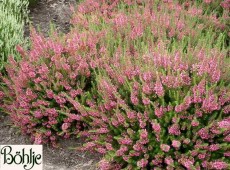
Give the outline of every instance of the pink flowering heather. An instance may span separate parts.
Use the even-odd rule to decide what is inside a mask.
[[[230,100],[228,70],[229,59],[226,58],[227,52],[225,41],[227,41],[226,27],[227,11],[220,6],[220,2],[216,3],[220,12],[213,11],[214,1],[199,2],[191,1],[154,1],[150,0],[128,1],[104,1],[95,0],[84,2],[74,14],[73,21],[75,31],[99,35],[97,47],[101,53],[94,58],[95,62],[91,63],[94,67],[99,66],[94,71],[96,79],[93,88],[89,89],[88,100],[95,104],[86,104],[79,109],[82,115],[92,129],[85,136],[94,144],[90,146],[86,145],[84,149],[97,151],[104,154],[104,160],[101,169],[112,169],[113,165],[118,164],[127,169],[173,169],[177,168],[184,169],[198,169],[211,168],[211,163],[220,160],[228,164],[226,146],[229,141],[228,118],[228,107]],[[93,2],[99,4],[94,9],[85,5]],[[76,46],[73,42],[71,46]]]
[[[89,87],[90,71],[90,67],[87,61],[87,57],[83,57],[83,53],[87,51],[88,55],[90,55],[90,48],[84,51],[81,49],[85,44],[85,42],[76,39],[76,36],[83,37],[87,37],[87,35],[79,35],[71,36],[67,35],[62,37],[54,36],[49,38],[45,38],[41,35],[32,30],[31,39],[32,44],[31,49],[27,51],[23,51],[24,57],[18,62],[16,62],[12,59],[10,59],[10,63],[6,68],[8,75],[2,78],[6,85],[4,89],[5,95],[3,96],[2,91],[0,94],[0,98],[4,97],[5,103],[3,105],[4,110],[10,114],[12,120],[22,131],[24,133],[32,136],[31,138],[42,143],[50,141],[55,145],[54,136],[59,136],[68,137],[72,134],[77,134],[85,125],[81,122],[82,117],[78,112],[82,109],[72,100],[78,98],[84,93],[84,89]],[[39,134],[39,139],[34,135]],[[77,48],[72,47],[73,43]]]

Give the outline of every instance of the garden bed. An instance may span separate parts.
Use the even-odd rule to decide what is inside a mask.
[[[2,142],[22,144],[44,144],[45,169],[73,169],[130,170],[193,169],[199,170],[204,169],[226,170],[230,168],[229,158],[230,154],[229,146],[230,138],[230,112],[229,57],[229,9],[228,0],[208,1],[195,0],[190,3],[186,0],[175,1],[131,0],[85,0],[78,4],[73,1],[63,1],[45,0],[30,8],[31,25],[37,29],[29,29],[27,24],[25,36],[28,37],[29,48],[17,44],[12,47],[16,54],[7,58],[4,75],[0,76],[2,83],[0,87],[0,107],[6,113],[10,113],[10,122],[8,116],[1,116]],[[69,5],[77,5],[76,9],[69,10]],[[50,22],[54,23],[57,28],[50,29]],[[31,137],[22,136],[17,134],[26,134]],[[25,28],[22,24],[21,31]]]

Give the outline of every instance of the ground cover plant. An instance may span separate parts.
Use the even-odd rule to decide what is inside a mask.
[[[184,169],[227,169],[229,165],[229,106],[229,74],[226,44],[227,33],[217,33],[216,27],[209,27],[199,18],[206,17],[196,6],[192,6],[187,9],[173,2],[159,2],[152,6],[151,2],[145,4],[142,0],[132,5],[131,1],[124,3],[114,3],[107,8],[95,2],[89,5],[90,1],[85,1],[76,13],[73,21],[78,31],[84,30],[95,32],[102,30],[105,34],[101,39],[104,48],[98,62],[100,70],[95,69],[97,80],[91,92],[92,97],[84,112],[88,111],[87,120],[91,117],[90,127],[93,129],[83,134],[92,140],[85,144],[85,150],[95,150],[105,155],[105,159],[100,162],[101,169]]]
[[[73,98],[83,95],[84,90],[89,88],[91,76],[88,63],[91,58],[84,57],[81,55],[91,51],[82,51],[81,46],[86,42],[82,41],[79,41],[74,44],[75,36],[73,40],[59,37],[55,38],[58,35],[54,32],[52,37],[46,38],[32,30],[31,33],[31,50],[28,52],[19,47],[17,48],[21,54],[22,58],[18,63],[13,58],[9,58],[9,64],[6,68],[9,79],[3,77],[3,82],[6,84],[7,88],[2,88],[5,93],[3,97],[5,104],[3,107],[6,113],[9,113],[12,119],[21,129],[23,133],[31,135],[33,141],[38,144],[50,142],[56,147],[56,136],[64,136],[64,138],[68,138],[71,134],[77,134],[79,130],[84,127],[84,123],[79,122],[81,119],[81,115],[77,114],[78,113],[74,107],[77,107],[73,101]],[[74,49],[73,44],[78,47]],[[65,96],[69,95],[70,99]]]
[[[28,21],[28,8],[27,10],[28,5],[28,1],[26,0],[4,0],[0,1],[0,19],[1,17],[0,26],[0,70],[2,70],[3,69],[9,55],[11,55],[15,57],[16,58],[20,58],[20,57],[17,53],[15,47],[20,44],[23,45],[25,44],[24,33],[24,29],[25,21]]]
[[[1,94],[4,110],[9,113],[16,126],[20,127],[23,132],[30,135],[33,141],[40,144],[50,142],[55,146],[57,137],[67,138],[72,135],[86,137],[87,141],[81,149],[100,152],[105,156],[99,165],[102,170],[126,169],[229,169],[229,163],[230,147],[229,143],[230,123],[229,115],[230,111],[230,100],[229,39],[229,8],[226,1],[171,1],[117,0],[113,1],[85,0],[80,3],[73,15],[71,23],[73,26],[69,34],[59,36],[55,31],[50,38],[46,38],[32,30],[31,38],[32,47],[28,51],[18,47],[22,60],[16,62],[11,56],[10,63],[6,68],[8,75],[1,78],[6,85]]]

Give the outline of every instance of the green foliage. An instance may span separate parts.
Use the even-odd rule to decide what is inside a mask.
[[[3,0],[1,1],[0,2],[0,19],[1,17],[0,24],[0,70],[3,70],[5,64],[9,55],[13,55],[15,59],[19,58],[19,56],[16,51],[15,49],[16,45],[25,43],[24,36],[24,27],[25,21],[29,21],[27,16],[28,12],[27,8],[28,6],[28,1],[26,0]]]

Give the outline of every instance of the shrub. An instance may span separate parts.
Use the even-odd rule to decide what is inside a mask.
[[[209,16],[201,12],[203,10],[194,6],[186,7],[182,5],[157,1],[150,6],[142,1],[132,4],[133,1],[120,2],[116,1],[110,4],[101,4],[97,1],[86,1],[80,4],[72,22],[76,32],[103,32],[98,44],[104,48],[94,63],[99,66],[95,71],[96,81],[90,90],[90,95],[87,99],[87,104],[82,105],[83,112],[87,112],[87,116],[83,116],[92,129],[82,133],[90,140],[83,147],[87,150],[95,150],[105,155],[99,167],[104,170],[109,169],[184,169],[229,169],[229,109],[230,97],[228,71],[226,66],[229,62],[226,46],[227,32],[223,33],[217,31],[222,28],[216,26],[212,26],[200,18]]]
[[[37,144],[51,142],[55,147],[57,137],[60,136],[67,138],[72,134],[77,134],[85,125],[81,121],[81,115],[73,108],[78,107],[74,100],[76,98],[80,98],[84,101],[84,91],[90,87],[91,76],[90,67],[87,60],[91,59],[90,52],[87,48],[83,49],[89,42],[82,38],[87,38],[87,36],[80,34],[76,34],[70,38],[67,36],[58,36],[55,32],[50,38],[46,38],[32,30],[31,37],[31,49],[28,51],[24,51],[19,45],[17,48],[23,58],[17,62],[11,57],[9,59],[9,63],[6,67],[8,75],[1,78],[6,85],[6,88],[2,88],[5,94],[3,108],[5,113],[9,113],[14,124],[20,128],[24,134],[30,135],[33,141]]]
[[[188,52],[193,58],[194,62],[187,61],[185,56],[179,50],[172,53],[162,50],[162,46],[158,47],[153,52],[142,57],[133,58],[132,56],[127,54],[119,56],[116,63],[112,62],[106,65],[106,70],[98,72],[97,81],[98,87],[93,91],[97,98],[90,101],[98,104],[88,107],[92,109],[88,112],[93,119],[89,126],[93,129],[87,134],[90,139],[85,145],[85,149],[93,149],[106,155],[101,163],[101,169],[112,169],[115,165],[112,163],[117,163],[118,169],[124,168],[131,169],[157,168],[170,169],[176,168],[199,169],[205,168],[210,169],[227,169],[229,166],[229,112],[230,94],[229,85],[222,77],[222,63],[218,61],[223,55],[211,48],[208,53],[201,50],[193,52],[193,50]]]
[[[16,58],[20,58],[15,49],[15,46],[19,44],[23,45],[25,43],[24,36],[24,26],[25,20],[28,20],[28,13],[27,9],[28,5],[28,1],[26,0],[2,0],[0,3],[0,16],[1,20],[0,25],[0,71],[3,69],[9,55],[13,55],[15,59]]]

